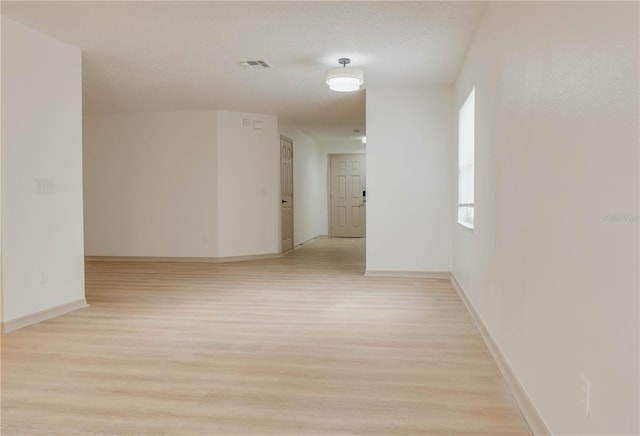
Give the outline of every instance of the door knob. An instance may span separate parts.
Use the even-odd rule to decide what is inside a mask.
[[[281,200],[281,204],[287,203],[287,200]]]

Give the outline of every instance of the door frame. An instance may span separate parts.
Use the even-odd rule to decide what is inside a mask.
[[[279,239],[278,237],[279,253],[282,255],[295,249],[295,241],[294,237],[295,233],[294,219],[295,215],[294,202],[294,194],[295,190],[294,181],[294,159],[293,140],[285,135],[280,134],[280,141],[285,140],[291,143],[291,151],[292,155],[291,162],[291,172],[292,176],[291,181],[291,226],[292,248],[286,252],[283,252],[282,242],[283,240],[283,227],[282,202],[281,204],[282,196],[283,195],[278,196],[278,210],[280,219],[279,220]],[[280,193],[282,194],[282,159],[281,155],[283,147],[279,146],[280,160],[280,176],[279,181]]]
[[[331,159],[333,156],[356,155],[362,155],[366,160],[366,153],[361,153],[355,152],[351,153],[347,152],[341,153],[329,153],[327,159],[327,184],[326,188],[327,196],[326,194],[327,200],[328,237],[331,238],[333,237],[332,232],[331,193]],[[365,166],[365,175],[367,170]],[[365,233],[366,236],[366,230]]]

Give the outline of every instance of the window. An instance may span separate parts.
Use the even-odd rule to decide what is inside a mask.
[[[472,229],[474,225],[474,175],[475,121],[475,88],[473,88],[459,111],[458,136],[458,222],[464,226]]]

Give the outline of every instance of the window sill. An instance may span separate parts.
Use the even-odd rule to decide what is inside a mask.
[[[469,230],[473,231],[474,227],[473,224],[465,223],[467,222],[457,221],[457,225],[458,224],[463,227]]]

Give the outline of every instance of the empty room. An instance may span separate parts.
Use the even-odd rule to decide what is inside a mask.
[[[632,1],[1,1],[0,284],[0,418],[2,435],[533,435],[640,435],[640,3]]]

